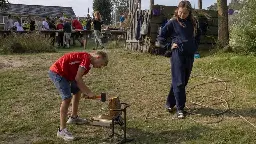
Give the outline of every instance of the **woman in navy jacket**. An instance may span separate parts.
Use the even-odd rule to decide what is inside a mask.
[[[158,37],[158,41],[161,43],[168,43],[168,39],[171,46],[171,63],[172,83],[170,91],[168,95],[166,103],[166,107],[169,112],[173,111],[175,105],[177,109],[177,118],[184,118],[184,111],[186,100],[186,95],[185,88],[187,84],[192,70],[194,59],[194,55],[197,50],[199,41],[200,34],[200,30],[198,28],[197,22],[194,17],[192,13],[192,9],[191,5],[189,1],[181,1],[178,6],[175,12],[174,16],[162,29]]]

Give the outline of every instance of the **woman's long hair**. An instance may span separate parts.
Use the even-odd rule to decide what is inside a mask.
[[[189,12],[189,14],[188,19],[192,22],[194,29],[194,36],[196,35],[197,31],[197,23],[195,17],[194,18],[192,11],[193,13],[193,10],[190,2],[188,1],[181,1],[178,5],[178,6],[174,13],[174,16],[180,25],[183,26],[183,24],[179,21],[178,10],[180,8],[186,8]]]

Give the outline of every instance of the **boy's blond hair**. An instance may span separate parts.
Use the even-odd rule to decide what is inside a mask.
[[[99,55],[102,59],[104,62],[104,66],[107,66],[109,61],[107,53],[102,51],[98,51],[97,50],[96,55]]]

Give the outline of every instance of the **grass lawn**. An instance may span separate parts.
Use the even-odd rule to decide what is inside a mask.
[[[245,120],[247,120],[256,125],[256,70],[256,58],[251,56],[240,56],[232,54],[223,54],[209,55],[195,60],[192,76],[188,86],[187,106],[190,113],[185,120],[181,120],[173,119],[173,115],[166,112],[164,106],[169,89],[171,79],[170,72],[169,59],[161,56],[156,56],[128,51],[120,49],[108,49],[110,60],[109,66],[101,70],[93,69],[84,79],[90,88],[98,94],[105,92],[110,96],[119,96],[122,102],[126,102],[132,105],[128,110],[128,135],[136,140],[132,143],[150,144],[158,143],[184,143],[188,144],[217,143],[256,143],[256,128]],[[72,50],[61,50],[57,53],[28,54],[20,55],[0,55],[0,114],[0,143],[63,143],[63,140],[57,138],[56,134],[59,123],[59,115],[60,97],[55,88],[48,77],[48,69],[52,63],[66,52],[78,50],[74,49]],[[67,127],[78,139],[72,143],[94,144],[99,143],[112,143],[104,140],[112,131],[107,128],[95,127],[87,125],[71,125]],[[81,117],[89,118],[107,112],[107,103],[102,103],[96,100],[86,100],[82,99],[79,108]],[[80,47],[79,51],[83,51]]]

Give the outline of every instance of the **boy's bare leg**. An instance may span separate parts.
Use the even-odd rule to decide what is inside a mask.
[[[79,101],[81,97],[81,92],[79,91],[78,93],[73,96],[72,103],[72,113],[70,118],[68,119],[67,124],[85,124],[87,122],[86,119],[81,119],[83,118],[78,117],[78,109]]]
[[[69,104],[70,106],[71,98],[68,99],[66,99],[62,101],[60,109],[60,130],[67,128],[66,127],[66,121],[68,110]]]
[[[81,96],[81,91],[78,92],[78,93],[73,96],[72,101],[72,115],[70,116],[75,117],[78,115],[78,107]]]

